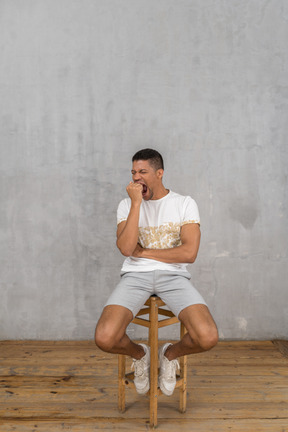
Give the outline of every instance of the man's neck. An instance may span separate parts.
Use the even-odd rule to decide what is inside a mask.
[[[158,200],[162,198],[168,194],[169,193],[169,189],[166,189],[163,184],[162,187],[155,193],[154,194],[152,199],[150,200]]]

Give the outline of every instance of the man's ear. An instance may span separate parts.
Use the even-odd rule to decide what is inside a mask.
[[[156,173],[156,174],[159,179],[163,179],[162,178],[164,174],[164,170],[162,169],[158,169]]]

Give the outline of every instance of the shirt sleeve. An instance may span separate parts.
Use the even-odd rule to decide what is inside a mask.
[[[117,225],[122,222],[126,220],[127,220],[129,214],[130,208],[130,206],[127,201],[129,200],[125,199],[119,203],[119,205],[117,211]]]
[[[186,198],[185,196],[184,206],[184,210],[183,219],[181,223],[181,226],[191,223],[196,223],[200,225],[200,217],[198,207],[195,201],[191,197],[187,196]]]

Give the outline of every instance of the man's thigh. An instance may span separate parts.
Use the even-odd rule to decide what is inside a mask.
[[[104,308],[96,327],[96,332],[104,333],[108,336],[115,337],[120,334],[124,333],[127,327],[133,319],[133,315],[131,311],[127,308],[122,306],[116,305],[109,305]]]
[[[203,304],[196,304],[187,307],[181,311],[178,318],[183,323],[186,328],[192,339],[200,341],[201,340],[207,338],[207,336],[211,335],[215,338],[217,337],[218,333],[216,324],[207,306]]]

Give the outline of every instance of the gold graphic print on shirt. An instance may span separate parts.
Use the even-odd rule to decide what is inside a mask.
[[[146,228],[139,227],[139,241],[142,247],[150,249],[162,249],[171,248],[181,245],[180,236],[180,223],[166,223],[157,227],[144,227]]]
[[[139,227],[139,241],[140,245],[144,248],[153,249],[166,249],[176,247],[181,245],[180,232],[182,226],[189,223],[198,223],[198,221],[190,220],[182,223],[165,223],[162,225],[155,227]]]

